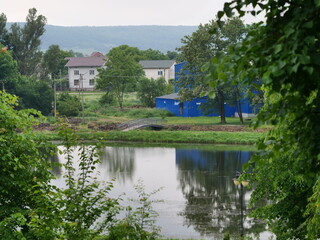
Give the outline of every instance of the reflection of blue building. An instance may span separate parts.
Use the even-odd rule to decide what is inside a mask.
[[[191,170],[213,172],[226,171],[234,173],[235,171],[239,171],[242,169],[242,165],[248,162],[253,152],[243,151],[212,151],[208,150],[188,149],[176,149],[176,164],[180,170]]]
[[[174,89],[175,93],[163,96],[156,97],[156,109],[164,109],[172,112],[175,116],[190,117],[204,116],[205,114],[201,110],[200,106],[204,104],[208,101],[208,97],[197,98],[190,101],[181,102],[178,95],[179,87],[177,83],[180,77],[180,73],[183,71],[183,67],[186,63],[184,62],[175,65],[175,87]],[[244,117],[246,117],[254,115],[254,110],[247,98],[241,101],[241,106],[242,112]],[[225,117],[233,117],[237,115],[236,106],[230,106],[229,104],[225,104]],[[218,112],[214,111],[206,116],[219,116]]]

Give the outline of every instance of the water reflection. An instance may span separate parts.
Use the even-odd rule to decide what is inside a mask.
[[[56,154],[52,156],[51,155],[52,171],[55,176],[61,176],[62,172],[61,166],[59,158],[59,156],[60,155]]]
[[[110,177],[114,178],[123,183],[129,180],[133,180],[132,179],[135,169],[135,149],[131,147],[105,147],[99,150],[102,152],[101,157],[101,165],[102,169],[105,169],[105,173],[107,173],[109,178]]]
[[[165,201],[155,205],[155,209],[159,214],[158,223],[162,229],[162,233],[166,238],[222,239],[224,233],[229,233],[233,239],[240,239],[242,223],[246,233],[257,234],[265,231],[263,224],[258,224],[247,217],[248,212],[246,208],[250,195],[250,190],[243,189],[243,219],[241,218],[240,189],[235,186],[232,180],[237,171],[241,171],[242,165],[248,161],[253,152],[246,151],[228,151],[199,147],[181,147],[177,148],[159,147],[106,147],[100,149],[102,153],[101,162],[98,167],[99,172],[98,179],[105,180],[116,179],[115,186],[112,193],[115,198],[124,192],[128,198],[135,198],[133,187],[139,179],[143,180],[146,186],[146,191],[149,192],[160,187],[165,187],[156,197]],[[63,163],[64,156],[56,157],[54,161]],[[63,170],[58,168],[53,171],[59,176]],[[268,239],[260,235],[257,239]],[[55,184],[62,184],[60,178]],[[78,156],[75,152],[75,161]]]
[[[176,149],[176,163],[179,170],[177,177],[180,183],[181,189],[186,199],[186,205],[184,210],[180,214],[184,217],[186,226],[192,226],[203,236],[214,236],[218,238],[219,234],[228,233],[232,236],[239,236],[247,233],[256,234],[261,232],[265,229],[251,219],[245,217],[248,213],[246,206],[250,197],[250,192],[235,186],[232,179],[235,175],[236,171],[241,171],[243,163],[247,163],[253,152],[233,151],[213,151],[194,149]],[[247,232],[242,232],[243,228]],[[244,196],[244,202],[241,201]]]

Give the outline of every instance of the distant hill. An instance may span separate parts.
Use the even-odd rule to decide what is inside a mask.
[[[197,26],[116,26],[94,27],[89,26],[73,27],[67,27],[47,25],[45,34],[43,35],[41,49],[46,50],[50,45],[55,44],[59,45],[61,49],[68,50],[72,50],[88,54],[92,53],[94,51],[99,51],[105,54],[112,48],[124,44],[135,47],[137,47],[142,50],[145,50],[149,48],[161,51],[165,53],[168,51],[174,51],[177,47],[181,46],[181,40],[185,35],[189,35],[197,29]],[[8,22],[8,27],[11,25]]]

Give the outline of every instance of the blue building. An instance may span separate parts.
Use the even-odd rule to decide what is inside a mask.
[[[188,117],[209,116],[219,116],[219,114],[214,112],[206,115],[201,111],[201,105],[207,103],[209,97],[196,98],[191,101],[187,101],[181,102],[178,95],[179,87],[177,83],[180,77],[180,74],[183,70],[184,62],[175,64],[175,82],[174,93],[168,95],[160,96],[156,98],[156,109],[163,109],[172,112],[176,116]],[[249,117],[254,115],[254,110],[250,103],[248,99],[244,99],[241,104],[242,113],[244,117]],[[237,111],[235,106],[231,106],[225,103],[225,117],[233,117],[237,116]]]

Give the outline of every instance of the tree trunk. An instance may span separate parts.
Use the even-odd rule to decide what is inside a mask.
[[[241,103],[241,98],[240,96],[238,87],[236,85],[235,89],[235,93],[234,94],[235,98],[236,108],[240,121],[241,124],[244,124],[242,112]]]
[[[225,124],[227,123],[226,121],[225,114],[224,99],[224,95],[221,89],[218,88],[217,90],[218,96],[219,109],[220,117],[220,122],[221,124]]]

